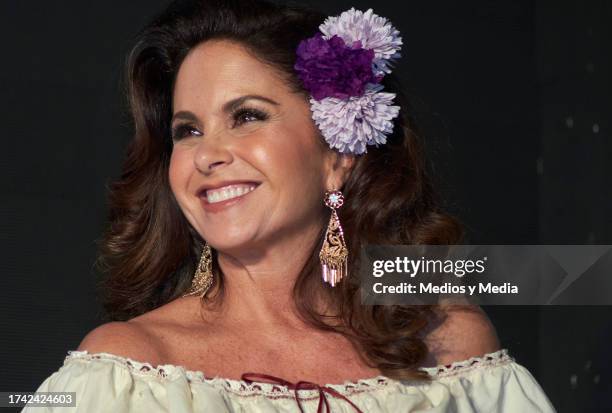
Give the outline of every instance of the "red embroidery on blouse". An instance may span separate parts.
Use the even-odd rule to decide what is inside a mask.
[[[325,406],[325,412],[329,413],[331,412],[328,400],[324,394],[327,393],[335,397],[340,398],[346,401],[359,413],[364,413],[349,399],[329,386],[321,386],[315,383],[304,381],[300,381],[296,384],[290,382],[283,379],[270,375],[250,372],[248,373],[242,373],[241,380],[251,383],[254,381],[247,377],[252,377],[267,380],[284,386],[289,389],[294,391],[296,401],[300,412],[304,413],[300,400],[299,390],[317,390],[319,393],[319,403],[317,409],[317,413],[323,413],[323,406]]]

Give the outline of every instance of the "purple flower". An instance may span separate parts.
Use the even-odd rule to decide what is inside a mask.
[[[312,37],[301,41],[297,49],[297,59],[294,67],[302,81],[304,86],[311,94],[314,99],[319,100],[328,97],[333,97],[341,99],[346,99],[352,96],[359,96],[363,94],[367,83],[379,83],[382,77],[374,74],[372,67],[374,56],[374,51],[370,49],[363,49],[360,40],[355,41],[351,46],[347,46],[342,38],[336,35],[326,40],[320,32]]]

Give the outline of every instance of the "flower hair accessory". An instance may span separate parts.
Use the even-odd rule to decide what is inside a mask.
[[[384,88],[380,83],[384,76],[391,71],[395,59],[401,57],[399,52],[402,42],[399,32],[386,19],[374,14],[371,8],[364,12],[352,8],[337,16],[329,17],[319,27],[321,32],[307,39],[301,41],[297,49],[297,59],[294,67],[305,87],[311,94],[310,102],[313,119],[319,128],[330,147],[342,153],[362,154],[367,152],[366,145],[386,144],[387,135],[393,131],[393,119],[398,115],[400,107],[391,105],[396,94],[380,91]]]

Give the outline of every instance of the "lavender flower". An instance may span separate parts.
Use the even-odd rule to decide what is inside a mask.
[[[398,116],[400,107],[391,105],[396,94],[381,92],[383,86],[379,84],[384,75],[391,72],[393,60],[401,56],[399,52],[402,42],[399,32],[384,18],[372,13],[372,8],[364,12],[352,8],[335,17],[328,17],[320,27],[321,32],[301,42],[298,47],[295,68],[305,87],[311,94],[310,104],[313,118],[330,147],[342,153],[362,154],[367,152],[367,145],[380,145],[386,143],[387,135],[393,131],[393,119]]]
[[[320,27],[321,32],[325,35],[324,38],[328,39],[336,35],[340,37],[347,43],[351,43],[359,39],[363,48],[373,50],[375,54],[373,62],[373,68],[375,75],[383,75],[391,72],[391,67],[393,60],[401,57],[400,50],[402,43],[399,31],[394,28],[385,18],[374,14],[371,8],[364,12],[357,10],[354,7],[349,10],[344,12],[339,16],[328,17]]]
[[[390,106],[395,95],[391,93],[379,92],[384,86],[369,84],[363,96],[351,97],[346,100],[329,97],[319,101],[314,98],[310,100],[313,118],[330,147],[344,153],[362,154],[367,152],[366,145],[377,145],[386,143],[386,134],[391,133],[393,129],[392,119],[398,116],[400,106]]]

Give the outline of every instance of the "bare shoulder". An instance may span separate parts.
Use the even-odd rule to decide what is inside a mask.
[[[478,305],[457,305],[438,307],[437,311],[444,317],[442,322],[426,331],[422,337],[428,346],[430,353],[423,367],[429,367],[451,364],[452,362],[466,360],[472,357],[479,357],[500,350],[500,344],[495,328],[486,314]]]
[[[90,331],[82,340],[77,349],[81,351],[87,350],[90,353],[97,353],[104,352],[141,361],[156,362],[159,353],[157,350],[155,341],[149,332],[140,325],[140,323],[128,321],[122,322],[117,322],[104,323]]]
[[[105,352],[139,361],[146,361],[154,365],[159,364],[166,359],[168,350],[169,341],[172,337],[181,337],[176,332],[175,326],[180,325],[182,321],[189,318],[184,300],[176,300],[126,321],[116,321],[103,324],[93,329],[84,337],[79,345],[78,350],[86,350],[90,353]],[[181,341],[178,338],[174,341]]]

